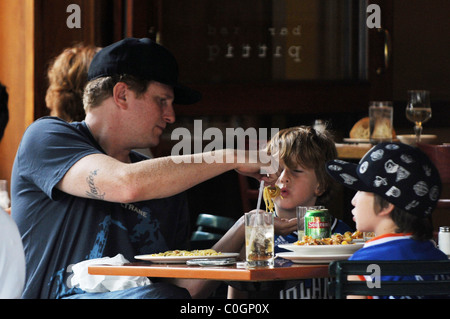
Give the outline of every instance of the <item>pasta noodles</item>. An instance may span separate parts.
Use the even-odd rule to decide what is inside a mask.
[[[266,207],[266,211],[270,212],[274,212],[274,204],[273,199],[280,195],[281,191],[279,187],[277,186],[268,186],[264,188],[263,195],[264,200]]]
[[[184,250],[174,250],[153,254],[149,255],[153,257],[170,256],[208,256],[219,255],[223,254],[212,249],[205,249],[203,250],[194,250],[190,251]]]

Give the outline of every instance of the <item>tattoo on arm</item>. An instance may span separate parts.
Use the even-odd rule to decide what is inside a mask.
[[[91,198],[95,199],[99,199],[103,200],[105,195],[105,193],[102,194],[102,193],[97,187],[94,182],[94,178],[97,174],[98,169],[93,171],[91,171],[89,175],[86,179],[86,181],[89,187],[89,191],[86,191],[86,195]]]

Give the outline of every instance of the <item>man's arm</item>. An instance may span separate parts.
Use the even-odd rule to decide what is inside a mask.
[[[109,156],[102,154],[94,154],[86,156],[73,165],[58,184],[57,189],[75,196],[93,198],[108,201],[125,203],[167,197],[179,193],[211,178],[230,170],[235,169],[240,173],[264,180],[272,184],[276,179],[276,175],[265,176],[260,174],[261,163],[237,163],[235,150],[222,150],[216,152],[213,157],[217,159],[219,155],[223,156],[223,163],[209,163],[204,160],[205,156],[213,156],[209,153],[157,158],[130,164],[121,162]]]

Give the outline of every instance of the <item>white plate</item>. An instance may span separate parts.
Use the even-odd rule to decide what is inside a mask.
[[[226,258],[235,257],[239,256],[239,253],[223,253],[219,255],[203,256],[198,255],[188,256],[152,256],[151,254],[145,255],[138,255],[133,258],[147,261],[151,261],[155,263],[186,263],[187,260],[195,259],[199,259],[199,258],[203,259]]]
[[[344,260],[348,259],[351,255],[352,254],[342,254],[332,255],[334,254],[326,255],[300,255],[294,252],[281,252],[283,253],[279,253],[275,256],[290,260],[295,263],[310,263],[308,264],[315,263],[329,263],[335,260]]]
[[[416,144],[416,138],[415,134],[409,134],[407,135],[397,135],[397,139],[401,142],[405,144],[414,145]],[[429,143],[436,139],[437,137],[436,135],[432,135],[422,134],[421,137],[421,143]]]
[[[359,249],[363,247],[364,243],[354,243],[356,244],[344,245],[306,245],[284,244],[280,244],[279,247],[295,252],[298,255],[312,255],[316,256],[329,255],[333,255],[352,254]]]

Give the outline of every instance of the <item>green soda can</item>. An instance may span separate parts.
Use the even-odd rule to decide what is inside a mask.
[[[319,210],[310,210],[306,212],[304,219],[304,226],[305,236],[310,236],[315,239],[327,238],[331,237],[331,217],[327,209],[323,209]]]

